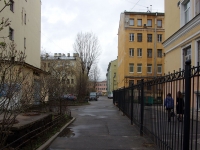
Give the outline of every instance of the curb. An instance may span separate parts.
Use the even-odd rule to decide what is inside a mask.
[[[76,118],[73,117],[71,121],[66,124],[66,125],[61,128],[59,132],[58,132],[54,135],[47,141],[41,146],[35,150],[43,150],[47,149],[50,144],[54,141],[60,132],[61,132],[75,120]]]

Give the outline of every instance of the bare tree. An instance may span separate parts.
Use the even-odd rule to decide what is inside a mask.
[[[80,58],[80,62],[82,71],[82,74],[86,73],[88,77],[92,65],[95,63],[100,55],[100,47],[99,42],[97,36],[96,36],[92,33],[84,33],[80,32],[82,33],[78,33],[74,44],[74,51],[79,54]]]
[[[90,81],[91,81],[93,86],[92,87],[94,90],[97,82],[98,82],[100,75],[100,71],[97,65],[95,65],[97,64],[93,65],[91,71],[89,75]]]

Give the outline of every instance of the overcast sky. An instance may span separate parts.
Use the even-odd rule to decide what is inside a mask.
[[[120,14],[125,11],[146,12],[148,6],[150,9],[150,5],[152,5],[152,12],[164,12],[164,0],[42,0],[42,12],[41,43],[41,47],[47,52],[52,54],[57,53],[70,53],[71,55],[74,53],[73,49],[73,45],[75,41],[77,33],[82,32],[84,33],[89,32],[93,32],[98,38],[100,43],[101,49],[101,54],[99,58],[98,65],[101,74],[100,81],[105,80],[106,78],[106,74],[109,62],[117,58],[117,51],[118,39],[117,35],[118,29],[119,24]]]

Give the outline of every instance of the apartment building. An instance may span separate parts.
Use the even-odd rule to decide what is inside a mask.
[[[117,60],[117,59],[110,62],[109,63],[107,70],[107,75],[106,73],[107,81],[107,93],[111,93],[112,91],[117,89]]]
[[[189,59],[190,59],[193,66],[196,66],[199,61],[200,63],[200,0],[165,0],[165,29],[166,33],[165,35],[166,39],[163,44],[165,50],[164,55],[165,53],[165,72],[173,72],[173,70],[179,70],[179,68],[184,69],[185,61]]]
[[[24,77],[27,76],[29,77],[26,77],[29,82],[34,84],[34,99],[35,101],[39,100],[40,94],[39,75],[46,73],[40,69],[40,58],[41,36],[41,1],[39,0],[28,1],[26,0],[7,0],[9,1],[5,1],[5,2],[9,2],[9,6],[8,4],[0,13],[0,19],[4,18],[4,22],[9,17],[10,25],[3,28],[4,29],[0,31],[0,42],[6,43],[7,47],[12,42],[16,45],[15,49],[17,50],[17,53],[21,52],[25,53],[26,58],[24,64],[23,62],[23,67],[22,74]],[[0,1],[0,6],[2,6],[1,9],[5,6],[4,1]],[[12,62],[16,62],[20,61],[18,59],[14,57]],[[12,63],[16,65],[18,63]],[[25,86],[27,85],[22,85]]]
[[[96,83],[96,87],[95,88],[97,93],[100,93],[102,95],[106,95],[107,93],[107,82],[105,79],[104,81],[100,81]]]
[[[163,43],[165,36],[165,22],[164,17],[165,19],[164,13],[156,13],[148,11],[149,12],[129,12],[125,11],[120,15],[120,19],[118,33],[118,65],[117,74],[118,74],[117,78],[118,88],[127,87],[131,85],[131,84],[135,84],[139,83],[141,79],[148,79],[154,77],[163,75],[164,71],[163,70],[164,66],[163,51],[162,41]]]
[[[63,78],[64,81],[65,79],[68,86],[68,92],[73,93],[75,92],[74,89],[76,85],[77,81],[77,75],[80,74],[79,67],[80,67],[79,65],[80,61],[79,56],[77,53],[73,53],[72,57],[71,55],[70,57],[70,53],[69,53],[66,55],[62,53],[55,53],[52,56],[47,53],[41,56],[41,66],[42,70],[43,70],[52,74],[53,76],[56,71],[60,72],[57,75],[56,73],[56,77],[61,79],[62,80],[61,78]],[[61,76],[58,76],[59,75]]]

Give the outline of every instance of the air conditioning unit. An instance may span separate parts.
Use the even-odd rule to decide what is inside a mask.
[[[191,55],[186,55],[185,57],[185,61],[190,60],[191,60]]]

